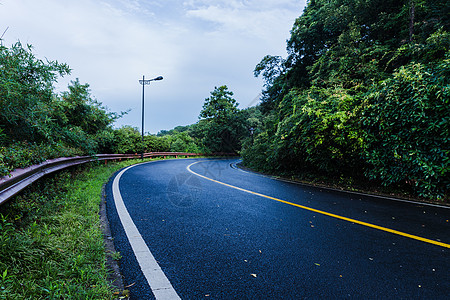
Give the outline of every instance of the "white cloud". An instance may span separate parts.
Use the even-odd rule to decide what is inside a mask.
[[[279,33],[280,26],[286,27],[286,23],[292,26],[294,19],[300,15],[300,2],[287,0],[283,1],[273,1],[269,0],[261,1],[200,1],[192,0],[184,3],[187,8],[187,15],[191,17],[214,23],[219,26],[215,30],[230,32],[237,34],[245,34],[250,37],[257,38],[266,39],[270,38],[272,34]]]

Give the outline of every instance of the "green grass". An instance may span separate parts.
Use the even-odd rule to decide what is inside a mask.
[[[101,202],[102,187],[117,170],[140,161],[135,160],[116,163],[86,165],[73,169],[56,173],[40,180],[4,205],[0,207],[0,299],[112,299],[114,290],[107,279],[108,273],[106,262],[106,256],[99,216],[99,206]],[[121,255],[117,254],[112,258],[119,259]]]

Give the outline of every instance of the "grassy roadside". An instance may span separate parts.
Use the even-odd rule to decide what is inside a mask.
[[[135,160],[116,163],[86,165],[66,171],[59,172],[40,180],[0,208],[0,299],[113,299],[113,289],[107,279],[106,255],[99,215],[99,205],[101,201],[102,187],[116,170],[142,161]]]

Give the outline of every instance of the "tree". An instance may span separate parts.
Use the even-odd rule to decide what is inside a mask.
[[[149,134],[151,135],[145,135],[144,138],[144,152],[165,152],[170,151],[170,143],[167,138],[163,137],[159,137],[154,135]]]
[[[399,69],[392,77],[380,83],[367,98],[366,102],[367,108],[364,112],[363,122],[365,129],[365,158],[370,165],[366,172],[369,178],[380,180],[385,185],[410,185],[420,196],[441,198],[449,197],[450,183],[450,90],[450,55],[440,63],[424,65],[416,63],[412,63]]]
[[[66,156],[93,154],[115,148],[112,123],[123,114],[110,113],[98,102],[91,97],[88,84],[80,84],[78,79],[69,85],[69,91],[64,92],[60,95],[56,94],[53,86],[59,76],[63,76],[70,73],[70,67],[56,61],[43,60],[36,58],[32,51],[32,46],[23,47],[19,42],[9,48],[0,45],[0,174],[4,175],[12,169],[38,163],[50,158]]]
[[[74,126],[78,126],[85,132],[89,134],[95,134],[96,132],[104,130],[112,125],[112,124],[125,113],[117,114],[119,113],[108,112],[106,108],[99,102],[91,97],[89,88],[89,84],[80,84],[78,77],[75,81],[71,81],[71,83],[68,87],[69,91],[62,93],[63,105],[68,123]]]
[[[199,135],[204,146],[211,152],[238,152],[241,147],[241,138],[246,130],[242,116],[238,108],[238,103],[232,98],[233,94],[226,85],[214,89],[211,93],[210,97],[205,99],[205,102],[199,116],[200,120],[196,129],[197,134]]]
[[[169,136],[168,135],[166,139],[170,146],[170,151],[177,152],[188,152],[197,153],[201,152],[199,148],[195,142],[194,138],[189,135],[186,131],[182,131],[184,132],[177,132]]]
[[[217,87],[211,92],[211,96],[205,99],[205,104],[204,102],[203,108],[200,113],[200,118],[216,122],[218,124],[227,122],[233,114],[238,112],[238,104],[235,99],[232,98],[233,92],[229,91],[227,86],[223,85],[218,88]]]
[[[61,64],[56,61],[49,61],[45,62],[36,58],[32,52],[32,46],[23,47],[21,43],[17,43],[9,49],[5,47],[0,47],[0,126],[6,136],[5,142],[10,143],[14,141],[47,141],[52,135],[51,129],[54,129],[50,125],[55,117],[60,111],[58,101],[53,92],[53,84],[56,80],[58,76],[63,76],[70,73],[70,68],[65,64]]]
[[[286,75],[288,70],[286,60],[279,56],[274,56],[266,55],[254,69],[254,76],[257,77],[262,76],[265,82],[264,87],[263,96],[261,100],[261,107],[263,108],[263,112],[268,112],[276,107],[286,92],[287,88],[287,84]]]

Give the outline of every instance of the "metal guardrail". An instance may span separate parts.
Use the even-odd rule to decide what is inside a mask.
[[[76,165],[94,161],[120,160],[125,159],[136,159],[141,157],[141,154],[99,154],[94,156],[83,156],[59,158],[47,160],[39,164],[31,166],[26,168],[13,170],[9,176],[4,176],[0,178],[0,205],[40,178],[50,173]],[[181,156],[191,157],[189,156],[200,156],[204,154],[194,153],[168,152],[152,152],[150,153],[144,153],[144,158],[174,156],[176,157]]]

